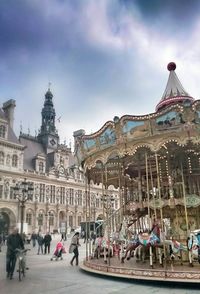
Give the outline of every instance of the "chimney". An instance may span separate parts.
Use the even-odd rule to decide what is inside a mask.
[[[3,104],[3,108],[5,115],[8,120],[9,125],[13,130],[14,118],[14,109],[16,105],[15,100],[11,99],[9,100]]]

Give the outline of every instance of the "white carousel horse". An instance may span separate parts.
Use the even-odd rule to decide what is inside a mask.
[[[112,245],[111,247],[110,241],[107,236],[108,236],[107,227],[105,229],[104,236],[99,236],[101,237],[96,238],[95,242],[94,251],[94,257],[98,258],[97,259],[103,255],[104,259],[104,262],[107,263],[107,257],[108,255],[112,256],[113,254]]]
[[[188,239],[188,244],[187,242],[189,252],[189,256],[190,264],[192,264],[193,259],[198,259],[199,264],[200,262],[200,230],[196,230],[190,233],[190,237]]]

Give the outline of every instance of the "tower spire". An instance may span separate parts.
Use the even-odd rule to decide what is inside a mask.
[[[46,91],[44,105],[42,109],[41,116],[42,114],[42,122],[39,135],[38,134],[38,138],[45,146],[49,146],[52,148],[53,148],[57,147],[58,139],[59,141],[59,136],[58,136],[55,124],[55,119],[56,115],[53,103],[53,95],[50,89],[51,82],[50,84],[49,82],[47,93]]]
[[[170,73],[166,87],[162,97],[160,101],[157,105],[156,107],[156,111],[157,111],[161,110],[170,105],[178,103],[182,103],[187,100],[193,102],[194,100],[185,90],[182,85],[175,72],[176,66],[177,65],[173,62],[170,62],[167,67]]]

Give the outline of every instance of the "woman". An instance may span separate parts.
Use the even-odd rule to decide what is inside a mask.
[[[78,258],[79,254],[78,250],[78,246],[80,246],[79,241],[79,232],[76,232],[72,238],[71,243],[69,249],[69,253],[74,253],[74,255],[71,261],[70,262],[70,263],[73,267],[73,262],[75,258],[76,260],[76,266],[78,266]]]

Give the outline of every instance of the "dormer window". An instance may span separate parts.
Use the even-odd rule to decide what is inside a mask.
[[[44,170],[44,162],[40,161],[39,164],[39,172],[42,172],[43,174]]]
[[[17,167],[18,163],[18,157],[15,153],[12,157],[12,165],[13,167]]]
[[[1,138],[5,138],[6,132],[6,127],[4,125],[0,125],[0,136]]]

